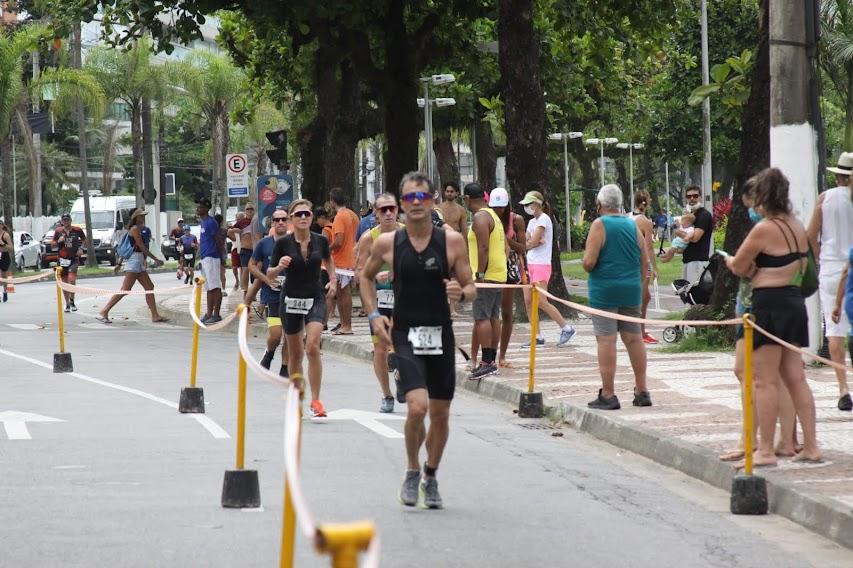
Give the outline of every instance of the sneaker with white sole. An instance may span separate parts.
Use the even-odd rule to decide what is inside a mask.
[[[384,413],[393,413],[394,409],[394,396],[387,396],[382,399],[379,412]]]
[[[498,373],[498,367],[493,363],[481,362],[479,366],[472,372],[469,378],[472,380],[479,380],[487,376],[493,375]]]
[[[423,508],[430,509],[439,509],[443,508],[443,502],[438,490],[438,484],[436,478],[424,478],[419,485],[419,492]]]
[[[567,326],[561,330],[560,337],[557,343],[557,346],[561,346],[566,344],[573,338],[576,333],[575,327],[571,326]]]
[[[398,494],[399,501],[406,506],[416,506],[418,499],[420,476],[420,470],[407,470],[400,490]]]
[[[537,337],[536,340],[536,345],[537,347],[546,345],[545,344],[545,338],[543,337],[544,338]],[[530,346],[530,341],[526,341],[522,346],[524,348],[529,348]]]

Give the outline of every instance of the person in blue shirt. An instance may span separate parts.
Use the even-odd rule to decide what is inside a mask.
[[[850,270],[851,265],[853,265],[853,246],[848,252],[848,262],[842,273],[839,283],[836,296],[835,307],[832,313],[832,318],[833,322],[838,323],[841,318],[842,306],[847,316],[849,322],[853,322],[853,274]],[[851,361],[853,363],[853,323],[851,323],[851,328],[848,339],[848,348]]]
[[[179,240],[182,248],[181,255],[181,268],[185,276],[184,284],[189,284],[192,280],[194,273],[194,267],[199,245],[196,237],[192,235],[190,227],[187,224],[183,229],[183,234]]]
[[[378,225],[375,210],[371,209],[368,214],[361,219],[358,226],[356,234],[356,242],[358,242],[361,237],[361,235],[370,230]]]
[[[280,315],[280,292],[285,276],[280,276],[273,278],[267,276],[267,272],[276,241],[286,235],[288,231],[288,213],[283,210],[275,210],[271,217],[274,232],[274,236],[269,236],[260,240],[254,248],[248,267],[251,274],[262,283],[260,293],[261,303],[267,306],[267,335],[266,350],[261,362],[262,366],[269,370],[278,346],[282,344],[281,366],[279,374],[288,377],[286,342],[282,343],[282,321]]]
[[[200,220],[201,230],[200,247],[201,269],[207,296],[207,312],[201,322],[206,323],[215,323],[221,321],[220,310],[222,299],[221,257],[224,246],[224,238],[218,222],[208,214],[212,206],[210,199],[201,197],[197,202],[197,215]]]

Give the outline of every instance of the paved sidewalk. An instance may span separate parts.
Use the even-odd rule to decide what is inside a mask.
[[[733,373],[734,355],[726,353],[662,353],[659,346],[648,346],[648,383],[654,406],[647,408],[632,407],[633,376],[624,347],[619,342],[616,390],[622,404],[620,411],[592,411],[585,404],[595,397],[600,386],[595,342],[590,321],[582,316],[575,324],[577,334],[566,347],[555,347],[559,331],[553,322],[544,321],[546,345],[537,350],[536,390],[542,392],[550,416],[607,441],[728,490],[735,471],[732,465],[718,461],[717,454],[738,444],[741,428],[740,391]],[[772,510],[853,549],[853,413],[837,411],[837,386],[831,368],[807,368],[807,376],[817,404],[818,438],[827,460],[823,464],[801,465],[784,458],[778,467],[755,471],[768,480]],[[517,406],[519,394],[528,388],[528,350],[520,346],[529,335],[529,326],[520,323],[514,329],[508,356],[514,367],[479,382],[466,379],[464,358],[457,352],[458,386]],[[353,317],[354,336],[324,336],[322,348],[368,360],[372,347],[366,318]],[[160,301],[175,323],[189,323],[186,295]],[[470,305],[454,323],[457,345],[470,352]],[[223,313],[229,313],[239,302],[239,292],[225,299]]]

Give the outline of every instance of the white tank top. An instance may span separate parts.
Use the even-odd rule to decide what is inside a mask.
[[[822,225],[820,237],[820,262],[841,263],[847,262],[850,249],[853,245],[853,200],[851,200],[851,188],[844,186],[839,186],[826,191],[822,206]]]

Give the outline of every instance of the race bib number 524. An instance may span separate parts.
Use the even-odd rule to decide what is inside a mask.
[[[442,338],[442,326],[419,326],[410,328],[408,335],[408,339],[412,346],[414,355],[439,355],[443,354]]]

